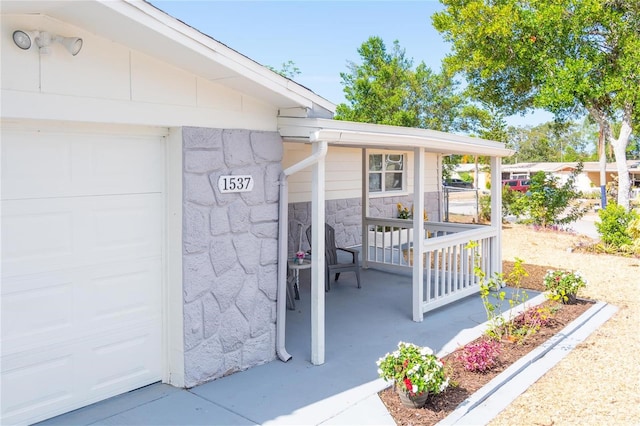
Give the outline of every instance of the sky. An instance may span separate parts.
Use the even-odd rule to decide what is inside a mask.
[[[436,0],[392,1],[326,1],[322,0],[290,1],[265,0],[259,1],[225,1],[211,0],[189,1],[151,0],[152,4],[176,18],[259,63],[281,70],[282,64],[292,60],[301,73],[294,77],[295,81],[335,104],[345,102],[339,73],[348,72],[349,61],[359,63],[360,58],[356,50],[371,36],[381,37],[389,50],[396,39],[405,50],[407,58],[413,58],[415,66],[422,61],[436,72],[440,70],[441,61],[451,49],[431,24],[431,15],[444,7]],[[539,113],[532,115],[511,117],[506,121],[511,125],[535,125],[551,119],[551,114]]]

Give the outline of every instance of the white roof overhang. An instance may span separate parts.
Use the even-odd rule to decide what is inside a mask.
[[[192,73],[207,80],[221,84],[269,103],[279,108],[302,108],[311,109],[318,107],[333,112],[335,105],[295,82],[276,73],[160,10],[148,3],[138,0],[79,1],[57,0],[3,0],[0,5],[3,15],[22,14],[47,16],[93,33]],[[26,30],[47,30],[44,28],[26,28]],[[62,34],[69,37],[75,34]]]
[[[514,151],[507,149],[503,143],[477,138],[431,130],[393,126],[315,118],[296,118],[280,117],[278,121],[280,133],[285,141],[307,143],[317,141],[325,141],[331,145],[378,149],[403,150],[423,147],[426,152],[433,152],[447,155],[452,154],[504,157],[512,155]]]

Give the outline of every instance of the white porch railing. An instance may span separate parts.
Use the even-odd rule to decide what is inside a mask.
[[[478,257],[479,265],[487,275],[491,275],[491,242],[498,234],[495,228],[482,225],[463,224],[436,222],[424,222],[424,251],[422,255],[424,271],[422,309],[423,313],[434,309],[479,291],[479,286],[474,273],[474,258]],[[366,218],[365,223],[367,240],[363,245],[363,267],[387,270],[410,274],[413,262],[413,239],[412,220],[373,218]],[[477,242],[476,248],[471,249],[466,247],[471,242]]]

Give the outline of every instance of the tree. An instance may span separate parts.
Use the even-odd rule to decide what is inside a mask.
[[[349,62],[349,72],[341,73],[342,83],[347,102],[337,106],[335,119],[422,128],[444,131],[456,131],[461,129],[463,120],[461,112],[468,100],[457,91],[458,84],[451,78],[449,73],[435,73],[422,62],[413,69],[413,60],[407,57],[404,51],[396,40],[390,52],[380,37],[370,37],[358,50],[361,60],[360,64]]]
[[[613,147],[621,183],[617,202],[628,210],[630,184],[625,152],[633,129],[637,128],[640,118],[640,2],[624,0],[441,0],[446,10],[433,15],[433,26],[444,35],[445,40],[452,43],[452,54],[445,58],[446,69],[464,74],[471,94],[476,98],[498,107],[508,115],[525,112],[534,108],[542,108],[552,112],[560,119],[567,119],[587,111],[597,124],[604,139]],[[613,124],[616,120],[622,124],[615,137]]]
[[[594,131],[585,119],[581,125],[574,122],[547,122],[533,127],[529,126],[523,127],[511,127],[506,130],[510,133],[509,147],[516,150],[517,154],[512,158],[520,162],[543,162],[564,161],[568,162],[587,161],[591,160],[593,156],[591,143],[594,139]]]

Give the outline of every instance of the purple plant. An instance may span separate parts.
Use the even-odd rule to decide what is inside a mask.
[[[516,325],[520,328],[525,328],[534,332],[549,324],[554,315],[548,307],[536,306],[529,308],[520,315],[515,321]]]
[[[488,339],[484,339],[474,343],[470,343],[466,345],[458,352],[456,356],[458,360],[462,361],[464,368],[469,371],[478,372],[485,372],[494,367],[497,363],[498,358],[501,349],[501,345],[499,341]]]

